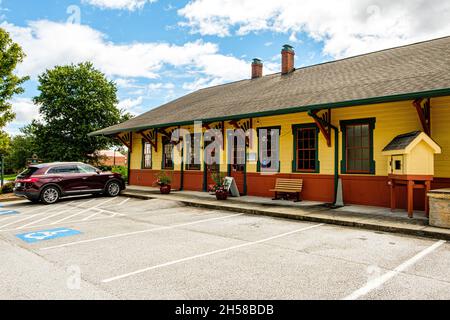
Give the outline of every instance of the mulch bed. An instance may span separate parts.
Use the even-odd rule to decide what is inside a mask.
[[[0,202],[5,202],[12,201],[23,200],[23,198],[15,196],[13,193],[8,193],[6,194],[0,194]]]

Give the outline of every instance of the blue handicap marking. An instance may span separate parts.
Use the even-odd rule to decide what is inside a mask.
[[[18,234],[15,236],[28,243],[34,243],[40,241],[44,241],[53,239],[61,237],[71,236],[81,234],[81,232],[73,229],[63,228],[57,228],[53,229],[36,231],[20,234]]]
[[[20,212],[13,210],[0,210],[0,216],[5,215],[17,214]]]

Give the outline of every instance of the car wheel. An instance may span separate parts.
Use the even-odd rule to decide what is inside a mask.
[[[110,197],[115,197],[119,195],[121,190],[120,184],[116,181],[111,181],[113,182],[109,182],[106,187],[106,195]]]
[[[50,186],[46,188],[41,192],[40,200],[45,204],[52,204],[57,202],[60,197],[60,195],[59,191],[56,187],[52,186]]]

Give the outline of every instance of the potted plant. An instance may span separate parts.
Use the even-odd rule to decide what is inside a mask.
[[[224,186],[224,174],[218,172],[214,172],[211,176],[212,178],[215,183],[214,185],[210,186],[210,191],[215,193],[217,201],[218,200],[226,200],[228,196],[228,191]]]
[[[172,181],[172,175],[167,173],[166,171],[160,171],[159,173],[155,175],[157,179],[155,182],[155,184],[159,186],[161,194],[169,194],[171,191],[171,185],[170,185]]]

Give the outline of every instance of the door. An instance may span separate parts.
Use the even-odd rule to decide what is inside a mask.
[[[86,186],[85,190],[94,190],[96,191],[104,189],[108,176],[100,173],[98,173],[98,169],[89,165],[85,164],[79,164],[78,167],[80,177],[84,182]]]
[[[216,183],[213,179],[213,175],[216,174],[220,174],[220,161],[217,161],[216,158],[220,159],[220,150],[216,149],[215,149],[208,154],[207,153],[207,146],[211,144],[214,141],[205,141],[204,144],[204,148],[205,152],[204,157],[205,161],[204,166],[204,191],[208,191],[210,185],[214,185]]]
[[[46,174],[52,177],[52,181],[57,183],[60,187],[62,191],[67,193],[74,192],[87,188],[87,181],[80,179],[80,175],[78,169],[76,165],[62,165],[60,166],[53,167],[48,170]]]
[[[241,195],[245,195],[245,185],[246,163],[246,149],[245,145],[238,145],[237,137],[233,137],[235,140],[233,144],[232,143],[233,149],[231,153],[233,158],[233,162],[229,166],[229,176],[233,177],[235,181]]]

